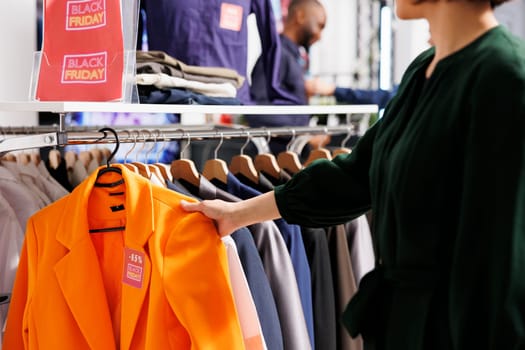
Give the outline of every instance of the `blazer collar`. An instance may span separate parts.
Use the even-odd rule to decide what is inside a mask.
[[[207,199],[221,199],[226,201],[235,202],[240,200],[233,195],[219,188],[205,178],[201,176],[199,190],[199,194],[202,198]]]
[[[126,230],[125,239],[126,246],[132,246],[137,247],[145,244],[154,230],[154,211],[152,199],[152,192],[151,185],[148,180],[139,175],[132,172],[124,166],[120,164],[113,164],[112,167],[117,167],[121,169],[126,191],[126,227],[132,227],[134,230]],[[96,181],[98,172],[103,166],[94,171],[90,176],[75,188],[67,198],[68,203],[65,206],[65,212],[59,225],[59,229],[57,233],[57,240],[70,249],[74,244],[80,240],[88,238],[88,230],[82,230],[78,228],[88,228],[87,208],[90,195]]]
[[[112,323],[107,306],[103,282],[98,263],[98,258],[90,237],[87,213],[89,197],[96,181],[99,168],[78,186],[68,197],[64,198],[67,202],[57,230],[56,238],[67,250],[64,256],[55,266],[56,275],[66,301],[74,317],[91,348],[111,349],[107,345],[113,343]],[[151,185],[148,180],[130,171],[122,165],[116,164],[111,166],[120,168],[125,183],[126,199],[125,206],[126,214],[125,247],[141,256],[142,282],[140,287],[122,283],[121,343],[116,348],[126,349],[130,347],[135,329],[149,285],[151,269],[151,262],[144,247],[154,231],[154,208]]]

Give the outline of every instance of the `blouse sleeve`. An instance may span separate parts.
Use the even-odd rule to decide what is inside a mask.
[[[463,180],[457,235],[452,255],[450,289],[450,314],[452,341],[456,349],[481,348],[521,349],[525,343],[525,64],[524,56],[517,62],[510,57],[491,57],[491,63],[478,73],[477,81],[473,82],[470,96],[467,103],[471,104],[465,136],[464,173],[459,175]]]
[[[369,180],[369,171],[373,142],[380,122],[376,122],[365,134],[351,153],[337,156],[331,161],[323,159],[317,160],[295,175],[285,184],[275,188],[275,196],[279,212],[286,221],[292,224],[297,224],[307,227],[324,227],[344,223],[366,212],[371,206],[371,200]]]

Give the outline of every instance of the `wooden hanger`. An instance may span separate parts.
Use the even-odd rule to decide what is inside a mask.
[[[93,147],[95,148],[91,148],[89,151],[95,160],[98,165],[103,165],[103,161],[104,155],[101,149],[97,147]]]
[[[183,158],[186,150],[189,146],[191,142],[190,134],[187,133],[188,140],[186,144],[180,153],[180,159],[172,161],[170,168],[170,172],[173,179],[178,180],[184,180],[189,183],[198,188],[199,188],[200,184],[200,175],[196,168],[195,164],[192,160],[187,158]]]
[[[50,167],[56,170],[60,165],[62,160],[62,158],[59,150],[55,149],[49,150],[48,157]],[[90,163],[83,160],[83,164],[85,165]],[[87,170],[87,165],[86,168]]]
[[[274,155],[270,153],[263,153],[261,154],[257,154],[254,161],[255,167],[259,172],[263,172],[271,176],[276,179],[279,179],[281,170]],[[267,141],[268,146],[271,140],[271,132],[267,129],[268,136]]]
[[[347,129],[347,134],[343,140],[342,140],[340,148],[338,148],[332,151],[332,156],[335,157],[340,154],[346,154],[351,153],[351,149],[346,147],[346,143],[350,138],[352,136],[351,131],[352,131],[352,127],[350,125]]]
[[[240,150],[240,154],[232,157],[229,167],[229,170],[235,175],[241,174],[247,178],[254,183],[259,183],[259,176],[253,161],[251,157],[244,154],[244,150],[247,145],[251,140],[251,137],[248,131],[246,131],[247,135],[246,141],[243,145]]]
[[[300,171],[303,167],[300,161],[298,154],[292,151],[290,151],[291,145],[295,139],[295,129],[292,129],[292,139],[288,143],[286,147],[286,151],[280,152],[277,156],[277,162],[279,166],[290,174],[294,174]]]
[[[170,181],[171,182],[173,177],[172,176],[170,170],[170,165],[164,164],[159,162],[160,156],[165,149],[166,148],[167,140],[165,136],[164,135],[163,142],[163,147],[157,152],[156,161],[153,165],[154,166],[158,169],[160,175],[164,182]],[[156,130],[158,131],[158,135],[155,136],[155,142],[157,142],[157,137],[160,136],[160,130]]]
[[[218,149],[219,149],[223,142],[223,133],[220,133],[220,139],[219,143],[214,151],[214,159],[210,159],[205,162],[203,171],[202,173],[205,178],[211,181],[211,180],[216,179],[220,181],[225,184],[227,183],[227,176],[229,172],[227,165],[225,161],[217,157],[218,153]]]
[[[30,153],[31,162],[35,165],[38,166],[40,164],[41,160],[40,152],[38,150],[34,150],[34,151]]]
[[[79,160],[81,160],[81,161],[84,166],[87,171],[93,158],[93,155],[88,151],[81,151],[78,155]],[[50,150],[49,157],[50,163],[52,167],[53,167],[51,155],[51,151]],[[53,152],[53,157],[54,159],[58,151],[57,152]],[[60,158],[57,157],[59,160],[57,164],[60,164]]]
[[[130,163],[127,162],[128,157],[131,152],[135,149],[137,142],[137,137],[140,135],[137,130],[137,135],[134,135],[133,140],[134,138],[134,142],[130,149],[127,151],[124,157],[123,164],[127,169],[135,173],[139,174],[139,170],[138,169],[134,164]],[[128,133],[128,138],[132,137],[131,136],[131,133],[127,130],[124,131]]]
[[[157,140],[155,136],[151,146],[147,151],[145,155],[145,163],[142,163],[145,169],[144,173],[148,175],[148,179],[154,184],[159,185],[163,187],[167,187],[166,181],[161,173],[159,168],[154,164],[149,164],[150,154],[157,145]],[[151,136],[151,132],[147,131]],[[139,174],[140,172],[140,165],[139,168]],[[143,141],[146,142],[146,139]]]
[[[157,184],[164,186],[162,187],[167,187],[166,180],[166,179],[161,171],[161,168],[157,165],[159,164],[153,163],[154,164],[147,163],[146,166],[148,167],[151,174],[150,180],[154,183]],[[149,155],[157,145],[157,138],[158,137],[154,136],[154,142],[153,142],[151,147],[150,148],[146,153],[145,159],[149,160]],[[160,152],[158,152],[156,158],[158,163],[158,161]],[[164,167],[162,168],[165,172],[166,171]]]
[[[64,157],[66,164],[66,169],[70,170],[73,169],[74,169],[76,161],[78,160],[78,156],[76,152],[74,151],[69,150],[65,152]]]
[[[31,161],[31,157],[29,153],[25,151],[21,151],[23,152],[18,153],[16,157],[17,162],[20,164],[26,165],[30,163]]]
[[[135,161],[130,164],[134,165],[138,169],[138,173],[144,177],[148,179],[151,179],[152,174],[147,164],[142,162],[138,162],[138,154],[144,150],[146,143],[146,135],[142,132],[143,140],[142,146],[140,150],[140,151],[136,153]],[[150,132],[146,130],[145,130],[141,130],[144,131]]]
[[[6,153],[8,154],[3,155],[1,159],[3,161],[9,161],[16,162],[17,160],[16,156],[11,153]]]
[[[315,149],[311,150],[306,161],[305,162],[305,166],[307,166],[315,160],[320,159],[326,159],[331,160],[332,158],[331,154],[329,150],[319,145],[320,146]],[[325,127],[325,134],[327,137],[327,131]]]
[[[166,181],[172,181],[173,177],[171,173],[171,165],[166,164],[162,163],[156,163],[154,164],[159,170],[161,175],[165,182]]]

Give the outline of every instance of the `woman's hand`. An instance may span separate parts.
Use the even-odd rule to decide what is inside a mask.
[[[181,205],[183,209],[189,212],[200,212],[215,221],[220,235],[225,236],[242,227],[263,221],[279,218],[280,216],[275,200],[274,192],[272,191],[247,200],[236,202],[228,202],[220,200],[206,200],[193,203],[181,200]]]
[[[189,212],[202,212],[206,216],[214,220],[216,223],[218,231],[221,237],[231,234],[234,231],[239,228],[234,225],[232,218],[235,211],[232,207],[236,204],[219,200],[206,200],[199,202],[188,202],[184,200],[181,200],[181,205],[183,209]]]

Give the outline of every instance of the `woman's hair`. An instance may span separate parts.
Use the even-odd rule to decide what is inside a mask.
[[[502,4],[511,0],[468,0],[466,1],[485,2],[490,2],[491,7],[493,8]],[[415,0],[416,3],[424,2],[428,0]],[[437,0],[432,0],[435,1]]]

